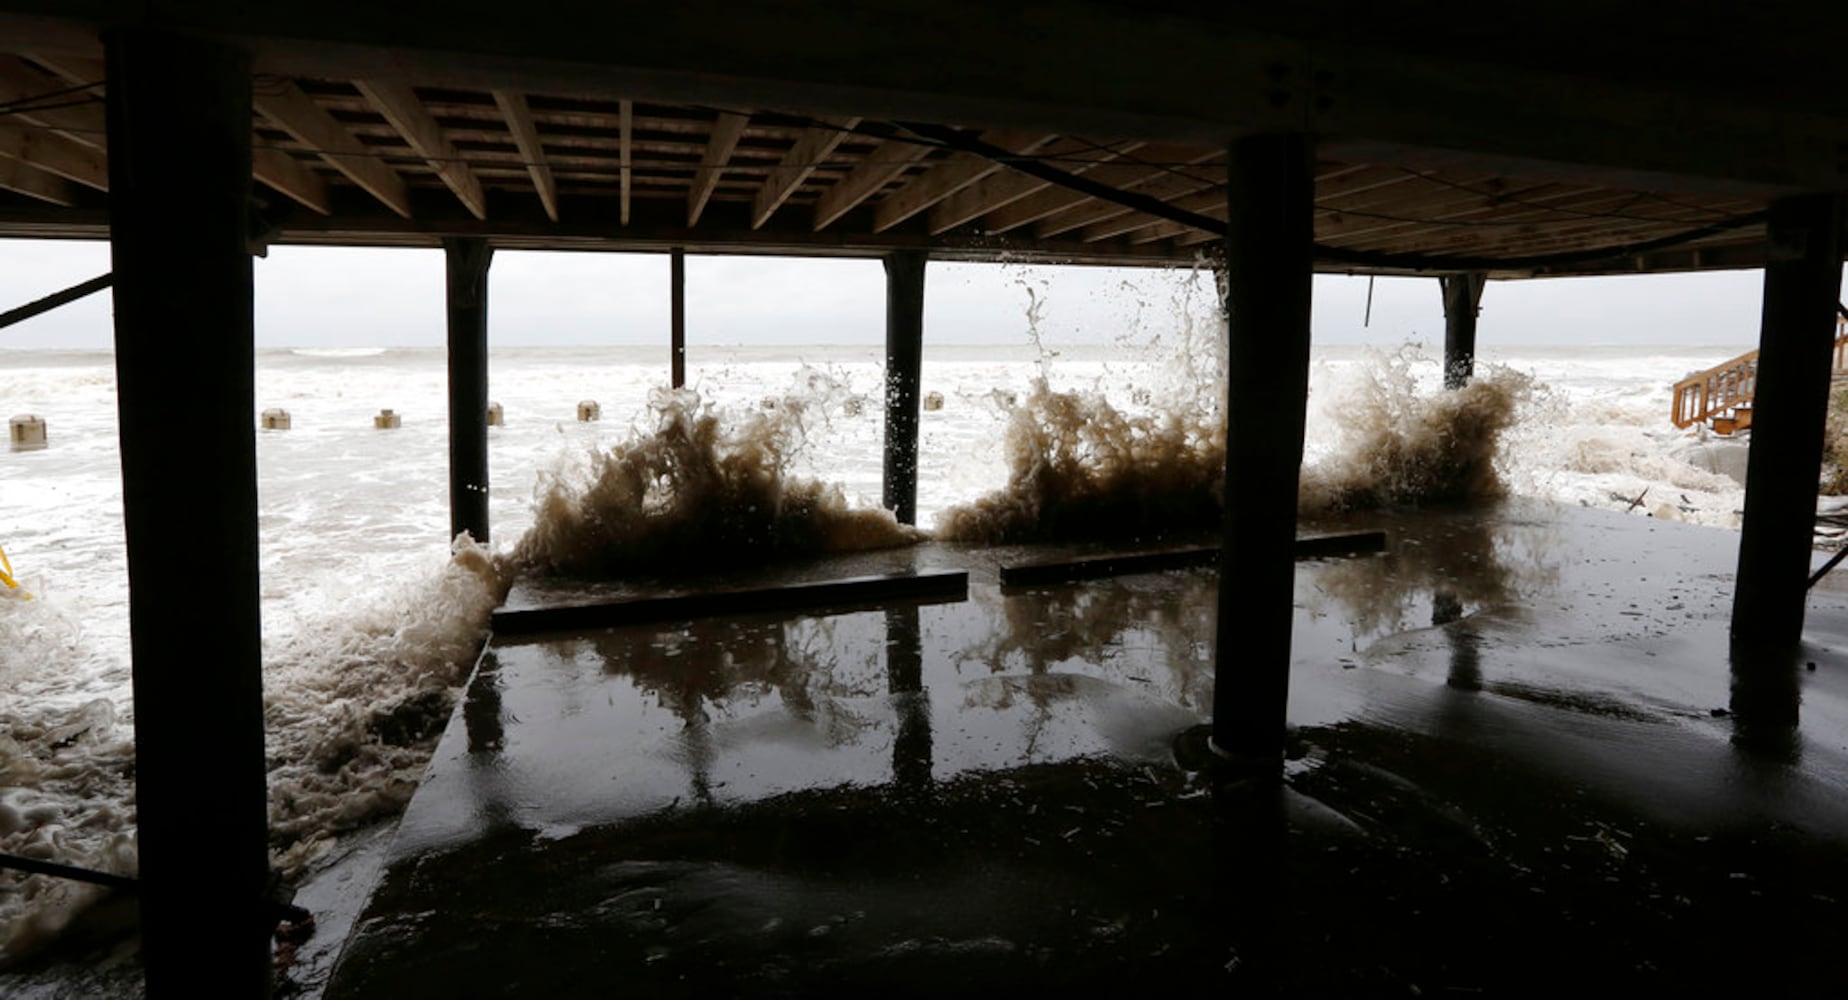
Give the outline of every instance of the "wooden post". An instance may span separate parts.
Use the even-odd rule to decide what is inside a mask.
[[[675,389],[685,388],[685,334],[686,330],[685,293],[685,251],[679,247],[671,251],[670,264],[671,363],[671,387]]]
[[[1446,320],[1444,377],[1446,389],[1460,389],[1468,384],[1472,376],[1480,302],[1486,279],[1484,272],[1469,272],[1439,277]]]
[[[1229,337],[1228,364],[1226,508],[1219,589],[1213,748],[1276,774],[1282,760],[1291,654],[1298,484],[1302,456],[1309,369],[1312,244],[1313,155],[1309,138],[1299,134],[1262,134],[1234,140],[1229,147],[1225,302]]]
[[[883,505],[893,511],[899,523],[916,523],[917,463],[926,253],[909,251],[888,254],[884,260],[887,282],[886,373],[886,419],[883,476]]]
[[[214,40],[155,28],[106,32],[106,103],[119,431],[130,604],[142,954],[149,997],[268,996],[271,983],[267,803],[259,612],[252,271],[247,244],[252,179],[250,62],[246,53]],[[192,425],[185,441],[170,437],[174,408],[184,408]]]
[[[1784,198],[1771,204],[1752,433],[1731,629],[1734,641],[1762,647],[1793,647],[1800,639],[1804,619],[1818,481],[1831,376],[1836,313],[1841,277],[1840,250],[1841,198],[1832,194]]]
[[[448,347],[451,539],[466,531],[478,544],[489,542],[489,472],[487,414],[489,404],[487,332],[488,312],[488,272],[493,249],[481,238],[451,238],[443,241],[447,267],[447,343]]]

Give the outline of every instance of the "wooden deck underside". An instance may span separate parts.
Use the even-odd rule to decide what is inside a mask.
[[[1225,220],[1223,147],[1020,129],[967,129],[962,133],[1019,159],[959,150],[897,122],[855,117],[815,117],[744,106],[714,107],[509,91],[414,87],[394,82],[259,76],[253,80],[255,172],[274,242],[428,246],[444,236],[483,235],[502,247],[863,255],[903,248],[928,248],[941,257],[1167,265],[1191,263],[1215,252],[1216,235],[1206,226],[1165,218],[1016,169],[1028,161],[1216,222]],[[1326,270],[1394,272],[1445,269],[1444,262],[1508,262],[1487,269],[1504,274],[1745,266],[1758,260],[1764,199],[1736,193],[1650,192],[1436,165],[1323,161],[1316,172],[1316,236]],[[0,236],[92,238],[107,235],[107,180],[101,56],[0,55]],[[1611,256],[1545,264],[1531,259],[1607,249]],[[1647,245],[1702,231],[1699,237],[1658,248]]]

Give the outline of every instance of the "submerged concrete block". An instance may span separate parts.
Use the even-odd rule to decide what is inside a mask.
[[[391,409],[383,409],[373,419],[375,429],[395,429],[401,427],[401,417]]]
[[[48,445],[47,428],[44,420],[35,415],[26,414],[12,417],[10,421],[10,438],[12,450],[17,451],[44,449]]]
[[[931,391],[924,396],[922,403],[923,410],[929,412],[936,412],[942,410],[945,401],[942,393],[937,391]]]
[[[600,421],[600,406],[595,400],[582,400],[577,405],[577,419],[582,422]]]
[[[262,412],[260,420],[260,428],[268,430],[291,430],[291,416],[287,410],[279,408],[268,408]]]
[[[486,421],[488,426],[504,426],[504,411],[502,405],[497,402],[491,402],[487,408]]]

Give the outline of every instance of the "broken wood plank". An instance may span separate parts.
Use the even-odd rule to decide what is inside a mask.
[[[934,603],[967,599],[968,573],[957,571],[894,576],[856,577],[810,583],[640,598],[545,608],[495,611],[490,624],[496,634],[515,635],[679,621],[719,616],[775,612],[834,610],[895,603]]]
[[[998,570],[1002,587],[1021,587],[1181,569],[1218,566],[1221,549],[1216,546],[1165,549],[1006,565]],[[1383,551],[1386,541],[1384,531],[1362,531],[1297,537],[1295,553],[1297,558],[1324,558]]]

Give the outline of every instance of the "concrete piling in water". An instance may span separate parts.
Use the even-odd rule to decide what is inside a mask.
[[[10,434],[11,450],[18,451],[39,450],[47,447],[48,443],[46,421],[35,415],[27,414],[15,416],[10,420]]]
[[[945,400],[943,394],[937,391],[932,391],[924,395],[922,407],[926,412],[937,412],[942,410]]]
[[[502,405],[497,402],[490,402],[487,411],[486,422],[488,426],[504,426],[504,411]]]
[[[401,425],[401,416],[390,409],[383,409],[373,419],[374,429],[398,429]]]
[[[600,406],[595,400],[582,400],[577,405],[577,421],[582,422],[600,421]]]
[[[268,408],[263,411],[260,418],[259,426],[266,430],[291,430],[291,416],[287,410],[279,408]]]

